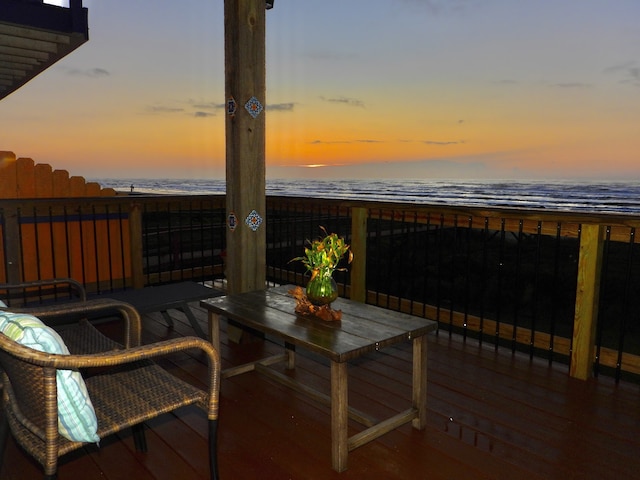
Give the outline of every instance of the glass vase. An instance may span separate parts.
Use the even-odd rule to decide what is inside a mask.
[[[332,276],[328,276],[316,275],[313,279],[309,281],[306,287],[306,294],[307,298],[312,304],[317,306],[328,305],[335,301],[338,296],[338,286]]]

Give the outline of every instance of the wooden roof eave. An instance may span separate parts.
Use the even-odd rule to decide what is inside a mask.
[[[0,100],[7,96],[88,41],[88,10],[82,7],[82,0],[71,0],[69,8],[46,4],[39,1],[11,0],[0,0]]]

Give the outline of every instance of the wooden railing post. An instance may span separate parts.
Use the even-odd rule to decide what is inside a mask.
[[[352,207],[351,247],[354,257],[351,267],[351,287],[350,296],[351,300],[362,302],[366,302],[366,253],[367,231],[367,209],[360,207]]]
[[[597,318],[603,246],[604,242],[604,225],[589,225],[583,224],[581,228],[577,280],[577,284],[574,323],[570,370],[570,376],[585,380],[591,375],[594,361],[595,343],[595,335]]]
[[[132,203],[129,212],[129,227],[131,258],[131,268],[132,284],[133,288],[144,288],[143,256],[142,225],[142,215],[140,203]]]

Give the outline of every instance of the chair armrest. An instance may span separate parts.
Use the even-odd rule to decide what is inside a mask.
[[[19,294],[10,293],[14,291],[22,291],[20,298],[24,299],[32,297],[41,297],[48,286],[53,291],[52,295],[56,293],[55,288],[61,286],[67,286],[70,293],[76,296],[78,301],[87,301],[87,296],[86,291],[83,285],[79,282],[71,278],[59,278],[57,279],[52,279],[24,282],[12,284],[0,284],[0,300],[2,297],[2,292],[6,292],[8,299],[17,298]]]
[[[65,326],[71,322],[77,322],[88,317],[92,319],[111,317],[118,315],[124,322],[124,347],[130,348],[141,344],[141,318],[135,307],[127,303],[110,299],[92,299],[85,302],[79,302],[27,308],[12,308],[11,312],[29,314],[37,317],[46,324],[55,324],[55,320],[65,319]]]
[[[207,356],[209,370],[208,399],[209,404],[207,406],[208,414],[212,419],[217,415],[218,407],[218,400],[221,377],[221,362],[219,352],[207,341],[201,338],[193,336],[187,336],[125,349],[92,354],[74,355],[53,354],[37,351],[9,340],[1,339],[0,343],[5,351],[25,357],[25,351],[28,351],[28,362],[38,366],[64,370],[76,370],[86,368],[100,368],[118,366],[145,360],[149,360],[183,351],[195,349],[199,350]]]

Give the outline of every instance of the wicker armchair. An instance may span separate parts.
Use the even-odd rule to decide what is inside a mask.
[[[145,451],[146,445],[142,423],[148,420],[186,405],[196,404],[206,412],[209,422],[210,468],[212,479],[218,479],[217,458],[217,427],[220,373],[220,361],[218,353],[209,342],[197,337],[185,337],[140,346],[141,325],[139,313],[130,305],[112,300],[97,300],[34,308],[23,311],[39,318],[43,321],[76,318],[82,319],[72,327],[61,329],[59,333],[71,354],[63,355],[44,353],[19,344],[0,333],[0,363],[3,381],[3,416],[0,428],[0,463],[8,425],[17,442],[43,466],[46,479],[56,478],[58,457],[81,447],[84,443],[71,441],[59,435],[56,375],[57,370],[81,370],[98,420],[98,436],[102,438],[129,427],[133,428],[135,445],[138,450]],[[154,363],[151,359],[189,349],[198,349],[207,357],[209,364],[208,390],[202,390],[175,377]],[[116,314],[124,320],[124,342],[120,344],[104,336],[85,319],[101,313],[111,316]]]

